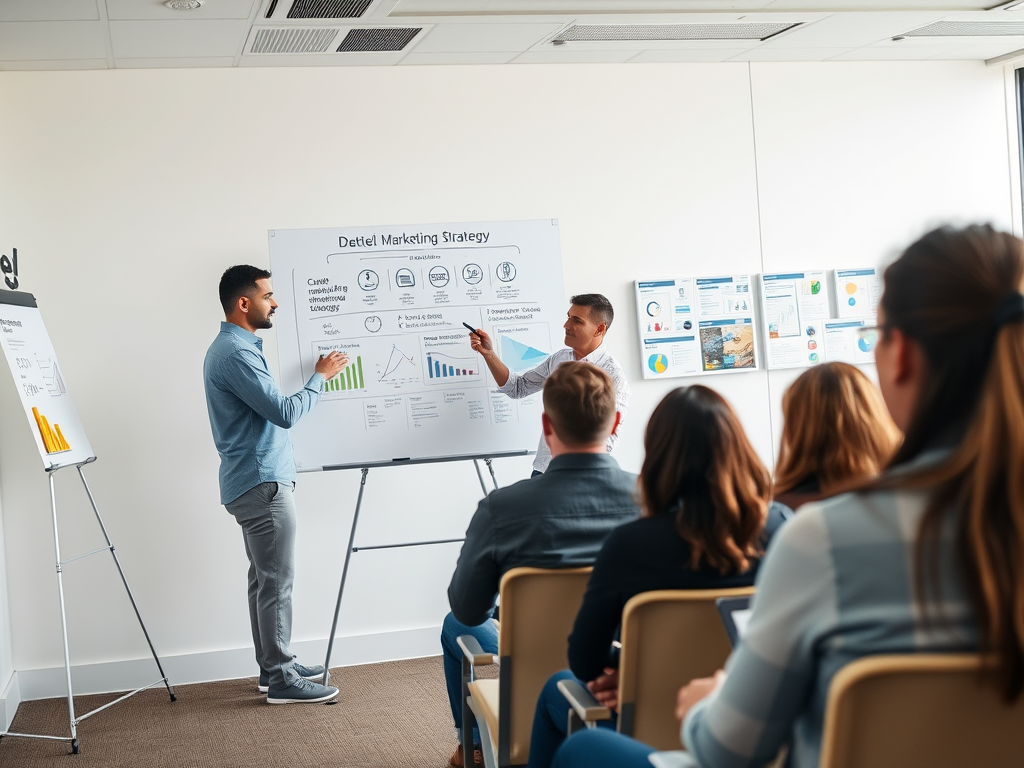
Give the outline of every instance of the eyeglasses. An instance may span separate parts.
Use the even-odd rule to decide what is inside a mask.
[[[863,326],[857,329],[855,333],[860,347],[865,352],[873,350],[882,334],[889,329],[889,325]]]

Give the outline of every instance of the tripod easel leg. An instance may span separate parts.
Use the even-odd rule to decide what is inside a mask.
[[[99,512],[94,498],[87,482],[81,465],[78,465],[77,469],[89,500],[107,545],[109,549],[132,606],[152,655],[168,692],[171,702],[176,701],[176,696],[167,676],[164,671],[144,623],[140,612],[108,534]]]
[[[346,548],[342,574],[328,644],[324,665],[325,670],[320,683],[327,686],[329,678],[329,667],[340,611],[341,604],[354,543],[360,510],[368,473],[368,468],[362,468],[360,486],[348,544]]]
[[[51,501],[57,577],[61,618],[65,670],[66,674],[67,695],[72,751],[76,755],[79,750],[79,744],[77,736],[77,723],[75,715],[70,667],[69,650],[61,561],[58,528],[54,473],[49,471],[48,475]]]

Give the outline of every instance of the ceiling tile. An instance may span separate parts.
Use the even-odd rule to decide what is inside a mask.
[[[96,20],[100,18],[95,0],[0,0],[0,21],[59,21]]]
[[[15,61],[0,61],[0,70],[13,71],[40,70],[61,71],[107,69],[109,68],[107,60],[103,59],[59,60]]]
[[[986,40],[979,40],[975,38],[969,38],[969,44],[929,58],[954,59],[964,59],[987,60],[1024,49],[1024,37],[1017,36]]]
[[[769,48],[759,47],[733,56],[730,61],[822,61],[849,52],[852,48],[809,48],[805,49],[787,48]]]
[[[120,69],[187,68],[217,68],[232,67],[234,63],[234,57],[197,57],[195,58],[157,58],[119,59],[115,60],[115,68]]]
[[[929,46],[912,46],[904,47],[890,46],[886,47],[872,46],[856,49],[849,52],[832,57],[831,61],[899,61],[924,60],[932,56],[939,55],[956,49],[956,45],[941,44]]]
[[[315,54],[311,55],[299,54],[245,54],[240,58],[239,66],[270,67],[365,66],[389,66],[397,64],[407,54],[401,51],[395,52],[345,53]]]
[[[248,32],[248,21],[223,20],[193,21],[110,21],[111,41],[115,58],[177,58],[234,56],[240,48]]]
[[[726,50],[718,49],[674,49],[672,50],[655,50],[643,51],[628,61],[632,63],[673,63],[696,62],[721,62],[737,55],[737,51],[733,49]]]
[[[478,23],[470,24],[441,23],[434,27],[417,45],[416,52],[521,52],[552,35],[561,28],[561,24]]]
[[[416,65],[489,64],[506,64],[517,54],[509,52],[483,53],[424,53],[418,49],[410,53],[400,61],[400,65]]]
[[[0,60],[15,61],[35,61],[69,59],[85,59],[102,58],[106,60],[107,54],[103,22],[97,21],[48,21],[44,22],[18,22],[0,23]]]
[[[105,0],[109,20],[168,20],[181,21],[201,19],[248,19],[253,8],[260,0],[208,0],[198,9],[187,11],[176,11],[166,7],[161,0],[151,0],[147,3],[136,0]]]
[[[512,60],[512,64],[555,63],[619,63],[627,61],[635,55],[635,50],[561,50],[568,46],[560,46],[559,49],[548,51],[527,51]]]
[[[794,48],[837,47],[850,48],[867,46],[943,18],[943,13],[884,12],[869,13],[838,13],[823,19],[803,25],[791,31],[765,41],[764,48]]]

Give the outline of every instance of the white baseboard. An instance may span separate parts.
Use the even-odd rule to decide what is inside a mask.
[[[402,659],[440,655],[440,626],[336,638],[332,652],[331,667],[350,666]],[[256,676],[258,672],[252,647],[159,657],[172,686],[177,685]],[[151,656],[145,658],[72,666],[72,684],[75,695],[131,690],[159,680],[161,676]],[[65,669],[61,667],[16,671],[0,703],[0,723],[4,717],[9,725],[20,702],[67,696]],[[290,648],[305,664],[322,664],[326,655],[327,640],[294,641]]]
[[[19,706],[22,700],[18,672],[15,671],[6,687],[0,696],[0,731],[5,731],[9,730]]]

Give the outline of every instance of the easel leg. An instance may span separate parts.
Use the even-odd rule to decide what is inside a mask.
[[[65,605],[62,574],[56,505],[54,473],[48,473],[51,502],[57,575],[63,639],[64,662],[66,674],[67,698],[71,736],[72,752],[77,754],[79,750],[79,744],[77,736],[77,726],[73,699]]]
[[[350,560],[353,549],[358,520],[369,468],[362,468],[360,485],[349,541],[345,553],[343,568],[334,615],[332,623],[324,665],[325,669],[321,682],[322,685],[327,685],[329,678],[329,667],[340,611]]]
[[[136,602],[119,561],[98,510],[97,506],[86,479],[81,464],[77,469],[100,528],[114,561],[150,650],[170,697],[171,702],[176,701],[176,696],[163,669],[142,618]]]
[[[477,459],[473,459],[473,463],[484,495],[487,496],[490,492],[486,484]]]
[[[498,489],[499,487],[496,478],[495,473],[492,462],[492,459],[486,457],[485,462],[489,470],[494,489]]]

